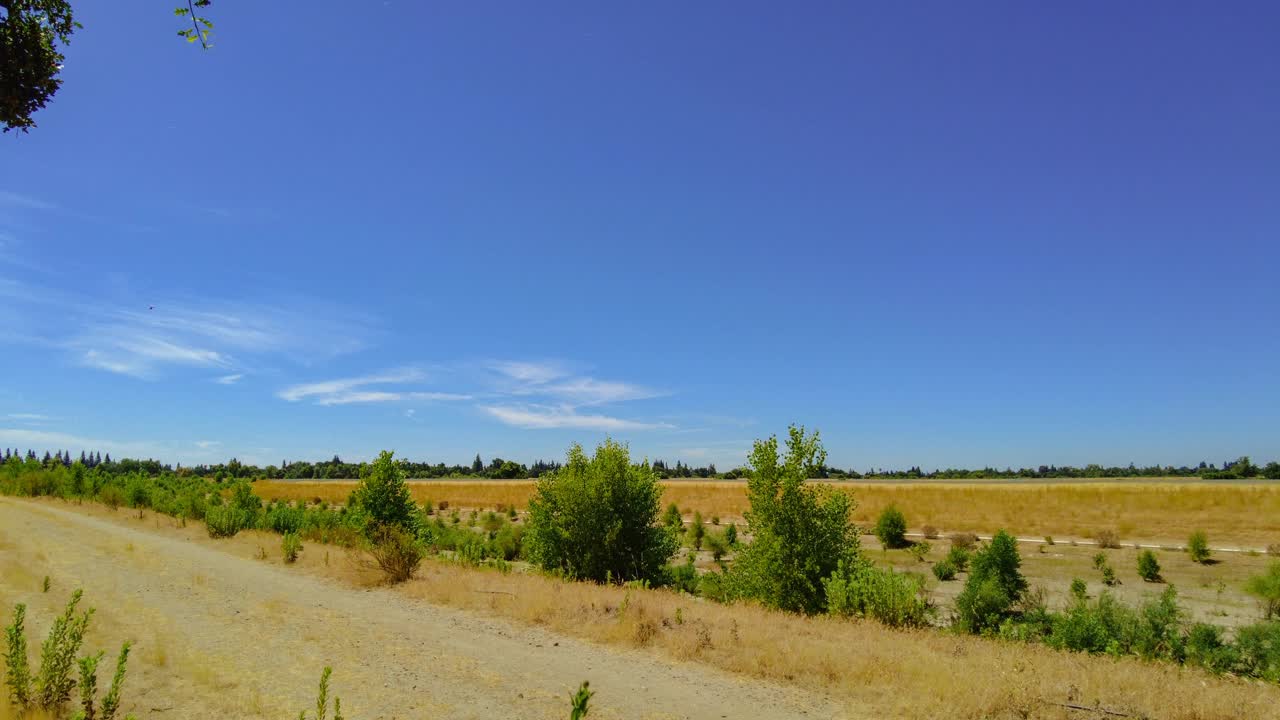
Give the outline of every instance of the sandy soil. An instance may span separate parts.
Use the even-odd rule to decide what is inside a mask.
[[[333,690],[341,697],[347,718],[566,718],[568,693],[586,678],[596,691],[591,718],[748,718],[848,717],[826,697],[728,674],[695,664],[676,663],[652,653],[604,647],[410,599],[386,590],[352,588],[277,566],[236,557],[210,547],[48,505],[0,497],[0,601],[28,603],[28,630],[41,632],[75,587],[85,588],[87,603],[99,609],[89,648],[108,648],[110,664],[121,639],[135,641],[124,710],[143,718],[290,717],[314,704],[314,688],[322,666],[334,666]],[[43,594],[39,586],[43,575],[51,576],[53,589]]]

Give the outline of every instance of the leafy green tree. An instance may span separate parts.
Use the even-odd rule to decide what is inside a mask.
[[[364,512],[367,516],[365,532],[371,536],[382,529],[390,527],[399,528],[414,533],[418,528],[417,509],[406,483],[403,469],[393,460],[393,451],[382,451],[377,459],[366,468],[358,485],[351,495],[350,505]]]
[[[907,546],[906,535],[906,523],[905,516],[896,506],[890,505],[882,511],[877,521],[874,532],[884,548],[891,549],[901,548]]]
[[[1191,534],[1188,540],[1187,551],[1193,561],[1202,564],[1206,564],[1212,554],[1208,542],[1206,533],[1200,529]]]
[[[1280,619],[1280,561],[1273,561],[1264,574],[1251,577],[1245,585],[1245,591],[1258,598],[1265,618],[1269,620],[1274,617]]]
[[[1027,583],[1020,571],[1020,557],[1015,538],[1003,530],[999,530],[988,545],[974,553],[970,562],[970,572],[963,589],[956,599],[956,622],[962,629],[975,633],[992,632],[1021,599],[1027,588]]]
[[[823,583],[842,565],[853,568],[859,557],[858,533],[851,517],[855,504],[849,495],[826,486],[806,482],[816,468],[824,466],[826,455],[817,432],[807,435],[802,427],[790,426],[785,457],[780,456],[777,437],[756,441],[748,460],[751,468],[747,491],[750,507],[745,517],[754,540],[739,553],[729,576],[731,592],[736,596],[758,600],[769,607],[812,614],[825,611],[828,597]]]
[[[678,537],[669,528],[657,525],[662,489],[649,464],[633,464],[627,447],[607,438],[589,458],[577,443],[569,449],[565,466],[540,478],[528,508],[525,546],[531,561],[545,569],[565,573],[569,578],[619,582],[638,579],[660,582],[664,576],[664,567],[678,547]]]
[[[1138,574],[1144,580],[1148,582],[1161,582],[1161,568],[1155,554],[1151,550],[1147,549],[1140,552],[1137,561]]]

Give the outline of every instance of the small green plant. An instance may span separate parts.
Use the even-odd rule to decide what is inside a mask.
[[[700,512],[695,512],[694,516],[687,533],[688,545],[696,550],[701,550],[706,534],[702,516]]]
[[[46,593],[50,590],[51,584],[50,576],[46,575],[43,579],[42,586],[42,592]]]
[[[944,559],[932,565],[932,572],[939,581],[949,581],[954,579],[957,574],[957,567],[948,559]]]
[[[1099,552],[1093,556],[1093,562],[1095,569],[1099,570],[1103,577],[1103,583],[1108,586],[1113,586],[1119,584],[1119,580],[1116,576],[1114,569],[1110,564],[1105,553]]]
[[[954,566],[957,572],[965,572],[968,568],[971,554],[970,551],[958,546],[953,545],[946,556],[946,560]]]
[[[712,532],[707,534],[704,542],[711,553],[715,562],[720,563],[724,556],[728,552],[729,544],[725,538],[725,534]]]
[[[835,573],[823,581],[828,610],[832,615],[843,616],[855,615],[872,618],[892,627],[926,627],[933,614],[933,608],[923,591],[923,579],[918,575],[879,568],[863,560],[855,560],[852,568],[841,562]]]
[[[576,692],[570,696],[571,706],[571,711],[570,720],[580,720],[589,714],[589,702],[594,693],[589,688],[589,682],[584,681]]]
[[[737,525],[730,523],[732,524],[727,525],[724,532],[724,539],[731,549],[736,546],[738,542],[738,536]]]
[[[1159,562],[1154,553],[1148,549],[1144,549],[1139,554],[1137,560],[1137,567],[1139,576],[1145,581],[1150,582],[1162,582],[1161,569]]]
[[[711,519],[712,525],[719,526],[721,522],[721,518],[717,515],[713,515]]]
[[[1082,578],[1075,578],[1071,581],[1070,588],[1070,595],[1078,602],[1083,602],[1088,599],[1087,584]]]
[[[302,549],[302,543],[299,535],[296,533],[286,533],[282,539],[282,549],[284,561],[289,564],[296,562],[298,556]]]
[[[1054,538],[1051,536],[1044,536],[1044,544],[1050,546],[1056,545],[1055,544]]]
[[[907,549],[909,553],[915,558],[917,562],[924,562],[932,548],[931,544],[926,541],[918,541],[909,545]]]
[[[873,532],[884,548],[889,549],[901,548],[906,546],[906,520],[903,514],[896,506],[890,505],[882,511],[878,518]]]
[[[1191,559],[1195,562],[1202,564],[1206,564],[1211,555],[1211,551],[1209,547],[1206,533],[1200,529],[1191,534],[1188,540],[1187,547],[1187,551]]]
[[[329,690],[329,680],[332,673],[332,667],[327,666],[323,668],[318,691],[315,714],[315,720],[326,720],[329,706],[328,700]],[[333,705],[333,720],[344,720],[342,715],[340,698],[335,695]],[[307,715],[305,710],[298,715],[299,720],[307,720]]]
[[[127,661],[131,645],[127,641],[122,647],[117,659],[116,670],[107,695],[103,700],[101,706],[97,706],[96,695],[97,679],[96,670],[105,653],[100,652],[95,655],[83,657],[78,661],[80,673],[80,692],[82,709],[73,716],[72,720],[113,720],[119,708],[122,688],[127,669]],[[129,715],[126,720],[133,720],[133,716]]]
[[[675,502],[668,504],[662,517],[662,524],[667,527],[678,530],[683,527],[683,521],[680,509]]]
[[[1265,619],[1280,618],[1280,561],[1273,561],[1264,574],[1251,577],[1245,585],[1245,590],[1258,599]]]

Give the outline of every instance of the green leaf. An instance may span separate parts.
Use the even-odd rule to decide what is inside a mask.
[[[180,7],[179,8],[175,8],[174,13],[177,16],[183,16],[189,13],[189,9]]]

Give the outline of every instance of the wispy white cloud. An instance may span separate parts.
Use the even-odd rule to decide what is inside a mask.
[[[316,405],[325,406],[412,401],[430,402],[439,401],[461,401],[473,399],[472,394],[460,393],[420,391],[400,388],[364,389],[374,386],[399,385],[424,382],[429,376],[418,368],[404,368],[365,376],[341,379],[291,386],[278,392],[277,396],[289,402],[295,402],[312,398]]]
[[[232,385],[236,383],[244,377],[244,373],[236,373],[215,378],[214,382],[224,385]]]
[[[55,418],[46,415],[34,413],[11,413],[6,416],[10,419],[21,422],[33,423],[37,424],[51,421]]]
[[[579,429],[613,431],[636,430],[653,430],[673,427],[665,423],[648,423],[599,414],[580,414],[575,408],[567,406],[515,405],[480,405],[481,410],[505,424],[526,429]]]
[[[604,381],[589,377],[577,377],[545,386],[541,391],[549,396],[563,399],[568,402],[580,405],[595,405],[659,397],[670,394],[630,383],[614,381]]]
[[[425,373],[415,368],[404,368],[370,375],[296,385],[281,390],[276,394],[282,399],[292,402],[296,402],[311,397],[328,397],[347,393],[357,388],[372,385],[414,382],[419,382],[425,379]]]
[[[195,445],[200,448],[206,450],[218,447],[218,446],[222,445],[221,441],[207,440],[195,441]]]
[[[563,365],[557,362],[535,361],[495,361],[488,364],[489,368],[509,380],[532,385],[539,385],[570,375]]]
[[[0,206],[5,206],[41,210],[49,210],[56,209],[57,205],[32,196],[22,194],[9,191],[0,190]]]
[[[0,446],[11,446],[39,451],[46,450],[50,451],[64,449],[69,451],[86,450],[95,450],[133,458],[163,457],[164,449],[154,442],[118,441],[82,437],[62,432],[44,431],[13,428],[0,428]]]

